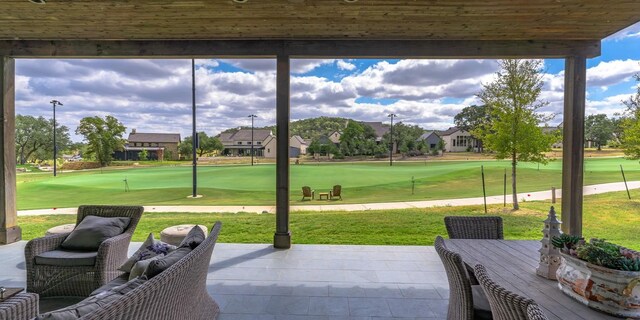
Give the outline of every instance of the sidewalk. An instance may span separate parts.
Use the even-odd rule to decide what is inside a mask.
[[[305,205],[295,205],[290,207],[290,211],[352,211],[417,208],[423,208],[449,206],[482,205],[484,202],[482,197],[477,197],[473,198],[449,199],[439,200],[359,204],[331,204],[323,205],[319,204]],[[212,212],[235,213],[240,212],[263,213],[275,213],[275,206],[145,206],[145,212],[188,212],[203,213]],[[591,195],[609,192],[620,191],[624,191],[625,187],[623,182],[611,183],[586,186],[583,189],[583,195]],[[76,214],[78,208],[57,208],[55,209],[49,209],[27,210],[18,211],[18,216],[42,215],[51,214]],[[518,200],[535,201],[551,200],[551,190],[545,191],[518,194]],[[503,196],[487,196],[487,204],[499,204],[503,203]],[[636,189],[640,188],[640,181],[630,181],[628,184],[629,189]],[[561,197],[561,189],[556,189],[556,195],[558,199]],[[507,194],[507,203],[511,203],[512,194]]]

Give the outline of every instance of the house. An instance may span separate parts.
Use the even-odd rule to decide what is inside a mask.
[[[376,142],[379,144],[382,140],[383,136],[390,131],[390,126],[381,122],[360,122],[361,124],[370,126],[374,129],[376,137]]]
[[[305,155],[307,152],[308,143],[301,137],[299,135],[295,135],[290,138],[290,157],[297,157],[300,155]]]
[[[222,154],[230,156],[250,156],[252,147],[253,145],[254,155],[257,156],[266,156],[265,151],[265,144],[273,138],[275,137],[270,129],[243,129],[245,128],[232,132],[227,132],[221,133],[218,137],[224,147]],[[253,132],[253,144],[252,141],[252,130]],[[275,147],[274,149],[274,155],[275,153]]]
[[[116,160],[161,160],[165,159],[170,160],[179,160],[179,155],[178,146],[181,140],[180,134],[176,133],[144,133],[138,132],[133,128],[123,149],[113,153]],[[139,154],[145,150],[147,153],[147,159],[140,159]]]
[[[418,139],[418,141],[424,141],[430,150],[434,150],[437,149],[439,142],[442,140],[438,134],[434,131],[428,131],[421,135]]]
[[[333,143],[337,145],[340,143],[341,133],[337,131],[333,131],[328,137],[329,140],[333,142]]]
[[[558,131],[562,132],[562,123],[561,123],[557,126],[550,126],[546,125],[540,127],[543,133],[548,134],[552,134]],[[563,146],[562,140],[562,136],[560,135],[558,139],[558,141],[556,141],[552,144],[552,148],[557,149],[561,149]],[[591,147],[592,141],[585,139],[585,147]]]
[[[470,133],[461,129],[457,127],[451,127],[448,129],[443,131],[435,132],[445,143],[445,151],[450,152],[463,152],[473,150],[473,151],[477,150],[478,144],[478,140],[472,137]]]

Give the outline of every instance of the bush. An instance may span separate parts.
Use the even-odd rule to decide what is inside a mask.
[[[431,150],[431,155],[433,156],[437,156],[439,155],[439,151],[440,150],[435,149]]]
[[[76,170],[93,169],[100,168],[100,164],[97,162],[81,161],[77,161],[79,162],[68,162],[64,163],[60,169],[65,170]]]
[[[373,156],[376,158],[384,158],[388,157],[388,154],[386,153],[377,153]]]
[[[338,151],[339,152],[334,153],[333,155],[333,159],[344,159],[345,157],[342,153]]]
[[[418,150],[411,150],[406,153],[406,156],[410,157],[414,157],[423,155],[424,153],[422,151]]]

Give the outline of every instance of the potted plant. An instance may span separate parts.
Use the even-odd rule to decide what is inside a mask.
[[[640,316],[640,252],[635,251],[600,239],[591,239],[588,243],[578,237],[564,234],[552,239],[552,244],[560,249],[563,260],[556,274],[560,289],[566,294],[590,307],[616,316],[636,318]]]

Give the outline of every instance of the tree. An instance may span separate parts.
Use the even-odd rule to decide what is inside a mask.
[[[24,164],[29,160],[39,160],[50,159],[53,154],[53,121],[40,117],[36,118],[31,116],[16,115],[16,153],[19,164]],[[69,129],[65,126],[59,126],[56,129],[56,143],[59,151],[65,149],[70,144]],[[58,156],[63,156],[59,152]]]
[[[591,141],[596,144],[597,150],[601,150],[602,146],[607,144],[607,140],[608,141],[613,138],[614,124],[607,116],[606,114],[599,114],[595,115],[590,115],[586,117],[585,122],[585,138]]]
[[[491,121],[491,113],[489,107],[486,105],[476,106],[478,105],[472,105],[462,109],[454,118],[454,122],[457,127],[464,131],[470,132],[475,131],[484,131],[484,129],[490,125]],[[482,152],[482,140],[474,136],[478,141],[478,152]]]
[[[497,159],[511,158],[512,168],[512,180],[513,210],[519,210],[517,195],[517,165],[519,161],[526,161],[540,163],[546,163],[547,159],[544,153],[551,150],[551,146],[556,138],[553,134],[545,134],[538,125],[551,119],[537,111],[548,103],[538,100],[543,84],[541,72],[542,60],[508,60],[500,61],[501,69],[497,72],[495,80],[488,84],[483,85],[483,89],[478,95],[484,104],[491,108],[491,116],[493,120],[490,125],[471,131],[473,135],[481,138],[484,142],[486,147],[494,152]]]
[[[393,141],[396,146],[396,152],[399,152],[405,155],[410,151],[418,150],[419,145],[418,141],[420,137],[424,132],[424,130],[416,125],[406,125],[401,122],[396,123],[398,124],[394,124],[393,131]],[[388,132],[383,135],[383,144],[388,146],[390,143],[390,132]]]
[[[138,153],[138,156],[139,160],[148,160],[148,155],[149,157],[148,151],[145,149],[144,149]]]
[[[198,140],[198,148],[196,149],[196,153],[198,157],[202,157],[203,155],[212,153],[215,151],[220,151],[224,150],[224,146],[218,138],[214,136],[209,136],[204,132],[197,132]],[[193,139],[191,136],[187,136],[180,144],[179,149],[179,153],[184,156],[185,159],[191,159],[193,152]]]
[[[81,134],[88,145],[86,153],[97,161],[102,166],[108,165],[112,160],[112,154],[117,150],[123,147],[124,141],[122,137],[126,129],[126,127],[111,115],[107,115],[104,119],[98,116],[92,117],[86,117],[81,120],[79,125],[76,130],[76,134]]]
[[[640,158],[640,84],[638,84],[636,93],[623,102],[626,107],[625,115],[621,122],[621,126],[623,130],[621,140],[624,151],[626,156],[633,159],[637,159]],[[640,82],[640,74],[635,75],[636,80]]]
[[[376,136],[375,131],[371,126],[355,121],[349,121],[340,138],[340,152],[345,156],[368,155],[372,155],[374,151],[375,141]]]

